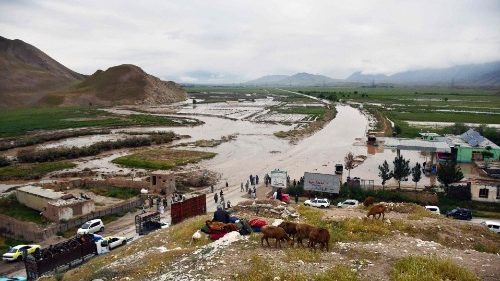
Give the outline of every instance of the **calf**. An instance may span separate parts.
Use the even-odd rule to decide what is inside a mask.
[[[320,244],[320,250],[323,250],[325,247],[327,252],[329,251],[329,245],[330,235],[328,230],[324,228],[314,228],[310,231],[309,236],[309,247],[313,248],[315,252],[316,250],[315,246],[317,242],[318,243]]]
[[[303,246],[302,240],[305,238],[309,238],[309,232],[316,227],[306,224],[300,223],[296,225],[296,236],[297,244],[299,244]]]
[[[293,240],[289,238],[289,237],[283,228],[270,225],[266,225],[261,228],[261,231],[263,235],[261,239],[261,245],[264,246],[263,241],[266,240],[268,246],[270,247],[269,240],[267,239],[271,238],[275,238],[276,239],[275,246],[277,248],[279,244],[280,249],[281,247],[281,241],[283,240],[287,240],[292,247],[293,245]]]
[[[278,226],[284,229],[287,234],[291,237],[293,241],[297,232],[296,228],[297,224],[298,223],[288,222],[283,222]]]
[[[374,220],[375,219],[375,215],[378,215],[377,219],[379,219],[381,215],[383,220],[385,217],[385,213],[386,209],[385,205],[381,204],[379,204],[370,208],[367,214],[367,217],[373,216]]]

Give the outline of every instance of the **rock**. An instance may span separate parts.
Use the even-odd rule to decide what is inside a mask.
[[[298,260],[297,263],[301,266],[302,266],[306,263],[304,261],[300,260]]]
[[[283,219],[287,219],[288,217],[289,216],[285,213],[282,213],[281,216]]]

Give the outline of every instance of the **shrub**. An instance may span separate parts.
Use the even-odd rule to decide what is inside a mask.
[[[0,156],[0,167],[4,167],[10,165],[10,163],[6,157],[2,156]]]

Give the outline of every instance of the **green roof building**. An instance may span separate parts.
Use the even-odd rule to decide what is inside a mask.
[[[468,131],[461,135],[457,136],[446,136],[446,140],[452,150],[452,154],[454,154],[457,162],[465,163],[469,163],[473,161],[494,160],[500,160],[500,147],[486,138],[485,138],[473,129],[469,129]]]

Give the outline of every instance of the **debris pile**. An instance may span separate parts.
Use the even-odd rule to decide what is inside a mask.
[[[234,207],[234,211],[239,213],[241,217],[242,216],[249,216],[262,215],[271,218],[291,219],[300,217],[296,209],[290,206],[287,206],[287,204],[278,200],[272,199],[266,199],[264,200],[248,200],[241,202],[236,206]]]

